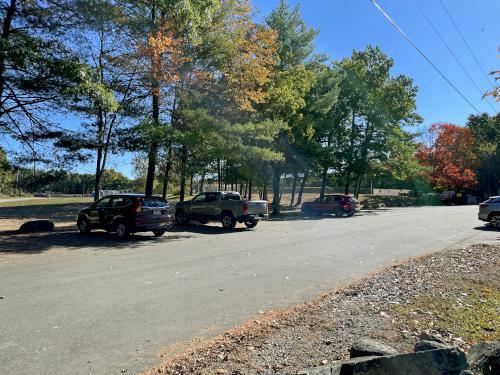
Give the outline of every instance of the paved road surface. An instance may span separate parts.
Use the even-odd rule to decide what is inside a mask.
[[[242,323],[262,310],[287,306],[307,300],[318,294],[332,289],[342,282],[398,260],[428,252],[480,241],[498,241],[500,232],[486,229],[476,218],[477,206],[392,209],[363,214],[350,219],[325,218],[310,220],[279,221],[262,223],[253,231],[224,232],[217,227],[191,227],[171,233],[161,239],[139,236],[124,244],[106,233],[93,234],[86,240],[73,233],[57,233],[41,236],[0,236],[0,315],[0,374],[120,374],[125,368],[129,374],[147,369],[158,362],[157,350],[166,345],[187,340],[194,336],[208,336]]]

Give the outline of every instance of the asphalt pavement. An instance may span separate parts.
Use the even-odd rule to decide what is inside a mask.
[[[148,235],[135,236],[125,243],[104,232],[92,234],[86,238],[72,231],[35,235],[0,235],[0,364],[0,374],[38,374],[42,375],[73,374],[133,374],[149,368],[161,361],[158,354],[164,347],[199,337],[210,337],[239,324],[267,309],[282,308],[306,301],[341,284],[396,261],[432,252],[479,242],[499,242],[500,232],[485,226],[477,220],[477,206],[386,209],[363,213],[352,218],[319,217],[262,222],[253,231],[240,227],[234,232],[221,230],[217,225],[181,227],[159,239]]]

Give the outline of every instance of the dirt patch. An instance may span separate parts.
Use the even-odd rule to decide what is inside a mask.
[[[162,352],[165,361],[162,365],[147,372],[151,374],[292,374],[303,368],[313,367],[348,357],[348,350],[355,340],[361,337],[371,337],[394,347],[402,352],[410,351],[422,330],[441,336],[449,343],[466,350],[476,341],[482,338],[499,339],[500,329],[497,319],[485,318],[494,308],[498,312],[500,302],[498,298],[500,274],[500,246],[488,245],[476,245],[465,248],[416,259],[385,269],[377,274],[318,298],[311,302],[285,310],[264,312],[245,324],[208,341],[192,342],[183,354],[168,349]],[[446,302],[436,302],[435,296],[442,296]],[[482,307],[477,302],[486,306],[480,314],[473,313]],[[457,314],[444,314],[455,309]]]

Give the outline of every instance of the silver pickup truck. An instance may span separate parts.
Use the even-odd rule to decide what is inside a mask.
[[[268,217],[268,206],[267,201],[256,200],[248,201],[243,200],[238,192],[205,192],[199,194],[189,201],[181,202],[177,204],[175,213],[176,221],[179,225],[188,225],[191,219],[199,221],[202,224],[212,221],[220,221],[225,229],[233,229],[237,222],[243,223],[249,228],[254,228],[260,220]]]

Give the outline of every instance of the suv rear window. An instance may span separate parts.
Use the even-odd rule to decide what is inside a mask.
[[[143,197],[141,201],[141,206],[145,207],[149,207],[153,208],[158,207],[163,207],[167,206],[167,202],[162,198],[158,197]]]

